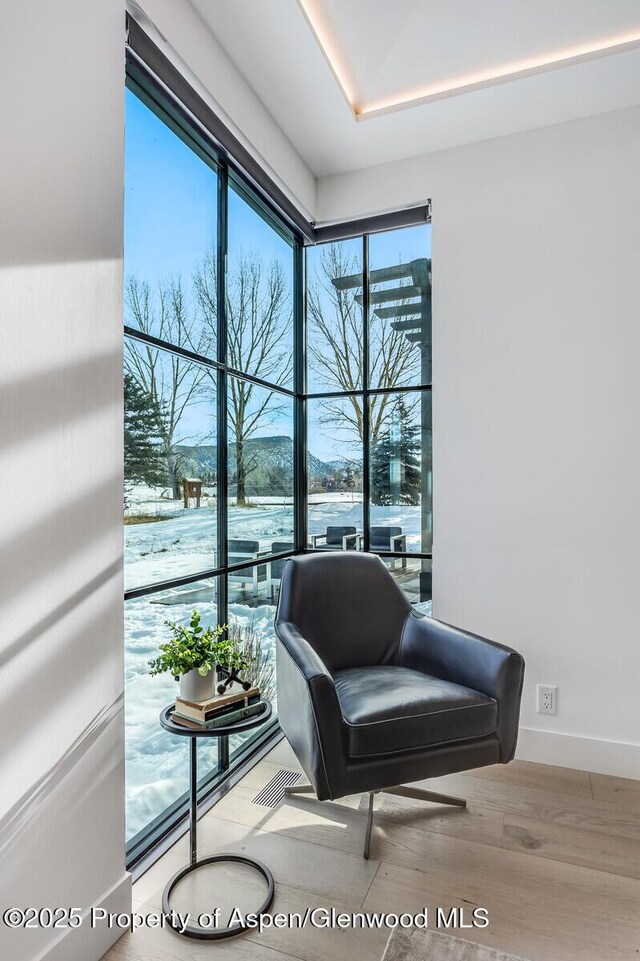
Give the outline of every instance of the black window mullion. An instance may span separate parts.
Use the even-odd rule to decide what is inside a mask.
[[[213,578],[222,578],[225,573],[231,573],[264,565],[272,560],[276,560],[288,557],[301,551],[293,550],[264,555],[255,559],[248,559],[235,562],[222,567],[198,571],[163,581],[141,586],[127,590],[124,595],[125,601],[140,597],[163,592],[172,588],[184,586]]]
[[[228,236],[228,168],[222,167],[218,183],[218,237],[217,260],[218,279],[217,292],[217,358],[221,366],[218,371],[217,412],[217,483],[216,487],[217,499],[217,546],[218,552],[217,567],[226,568],[228,561],[228,472],[227,468],[228,450],[227,421],[227,381],[228,375],[226,370],[227,348],[226,279]],[[228,585],[226,573],[219,578],[218,609],[218,624],[226,624],[228,620]]]
[[[362,480],[363,514],[363,550],[367,553],[370,549],[370,417],[369,394],[369,251],[369,236],[365,233],[362,238],[363,244],[363,298],[362,321],[363,325],[362,350],[363,426],[363,457]]]
[[[296,550],[301,551],[307,547],[307,472],[306,467],[307,451],[306,402],[304,396],[306,373],[306,300],[304,267],[305,257],[302,245],[298,244],[294,249],[294,386],[296,396],[294,402],[294,543]]]
[[[266,389],[272,392],[281,394],[291,398],[295,396],[295,392],[286,387],[268,381],[254,375],[248,374],[229,366],[225,366],[226,373],[240,380],[244,380]]]
[[[425,385],[413,385],[393,387],[381,387],[369,388],[367,392],[370,395],[396,394],[405,393],[417,393],[423,391],[432,391],[432,384]],[[364,392],[360,390],[355,390],[351,391],[318,392],[305,395],[305,399],[309,400],[343,398],[354,396],[359,396]]]
[[[217,361],[178,345],[162,339],[135,328],[124,325],[124,333],[129,339],[144,343],[184,358],[195,363],[208,367],[217,368],[219,365]]]

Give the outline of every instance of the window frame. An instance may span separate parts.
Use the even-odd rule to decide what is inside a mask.
[[[303,513],[299,508],[299,490],[303,481],[300,458],[295,455],[301,444],[301,432],[304,428],[303,399],[300,373],[303,356],[300,340],[303,323],[302,279],[299,275],[302,268],[302,238],[276,217],[275,213],[228,164],[226,158],[189,125],[170,99],[163,97],[139,67],[127,68],[126,87],[138,98],[217,174],[217,266],[218,272],[216,357],[207,356],[123,324],[123,337],[146,344],[216,372],[217,476],[216,566],[182,574],[172,578],[136,586],[124,591],[124,602],[209,579],[216,578],[218,623],[228,623],[229,596],[227,574],[264,564],[265,559],[228,564],[228,490],[227,455],[228,440],[227,393],[230,376],[253,383],[287,399],[293,404],[294,532],[294,550],[270,555],[268,559],[289,557],[302,552],[306,537]],[[291,248],[293,279],[293,307],[294,369],[292,388],[282,386],[233,368],[227,363],[226,280],[228,224],[228,191],[231,187]],[[155,847],[172,834],[187,816],[188,799],[185,795],[176,799],[139,832],[130,838],[126,845],[126,860],[129,871],[143,863]],[[231,765],[221,763],[202,778],[198,788],[198,797],[204,802],[223,789],[225,784],[248,766],[267,741],[277,735],[279,728],[275,717],[241,749]]]
[[[369,242],[372,232],[361,233],[362,249],[363,298],[362,307],[362,343],[363,347],[362,366],[362,388],[350,391],[305,392],[305,400],[316,400],[355,397],[359,398],[362,405],[363,429],[362,455],[363,541],[363,551],[375,554],[384,558],[413,558],[417,560],[432,560],[432,551],[407,551],[403,552],[370,550],[370,481],[371,459],[370,426],[370,398],[384,394],[397,395],[408,393],[424,394],[425,392],[432,393],[432,383],[416,385],[381,387],[371,387],[370,381],[369,346],[370,312],[370,293]],[[315,248],[336,242],[336,238],[320,241]],[[387,232],[404,229],[407,224],[392,225]],[[304,323],[306,328],[309,322],[305,312]],[[314,552],[308,546],[303,552]],[[305,500],[305,512],[309,509]],[[305,355],[305,372],[307,359]],[[339,239],[350,239],[348,236]],[[376,230],[376,234],[382,231]]]
[[[228,484],[227,461],[228,437],[227,404],[228,377],[236,377],[266,388],[293,401],[293,486],[294,550],[269,555],[269,559],[282,559],[314,551],[308,546],[307,525],[308,500],[307,483],[307,399],[358,395],[363,406],[364,437],[363,450],[363,550],[370,551],[370,493],[369,398],[375,394],[431,391],[431,385],[373,388],[369,386],[369,236],[382,231],[431,222],[430,203],[414,212],[401,211],[330,227],[307,224],[308,230],[298,230],[275,186],[271,197],[256,189],[255,182],[207,131],[205,126],[178,101],[174,92],[160,82],[153,69],[127,50],[126,86],[218,175],[217,217],[218,317],[216,357],[207,357],[125,325],[124,337],[153,346],[216,371],[217,465],[217,566],[126,590],[125,601],[216,577],[219,623],[226,623],[228,612],[228,573],[264,564],[264,559],[228,564]],[[273,384],[227,365],[226,280],[228,228],[228,190],[232,188],[291,246],[293,262],[293,380],[291,388]],[[348,238],[360,238],[363,246],[363,387],[357,391],[307,393],[307,321],[305,248]],[[126,867],[137,874],[184,829],[188,813],[188,796],[180,797],[126,843]],[[242,747],[233,765],[210,770],[198,785],[198,799],[205,810],[248,770],[281,735],[276,717]],[[432,552],[372,552],[384,557],[431,560]]]

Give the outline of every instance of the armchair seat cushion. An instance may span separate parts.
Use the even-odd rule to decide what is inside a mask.
[[[483,737],[495,731],[497,726],[497,702],[492,698],[466,687],[406,667],[384,665],[346,669],[334,673],[334,682],[341,710],[348,734],[348,754],[355,758],[422,748],[444,742]]]

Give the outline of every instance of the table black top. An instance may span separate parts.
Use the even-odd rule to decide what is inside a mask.
[[[264,707],[262,712],[231,724],[210,729],[204,729],[200,730],[182,725],[173,721],[172,714],[175,708],[175,702],[163,709],[160,715],[160,722],[163,728],[173,734],[184,736],[199,737],[217,737],[241,733],[259,726],[270,718],[272,714],[272,704],[267,698],[261,698],[260,702]]]

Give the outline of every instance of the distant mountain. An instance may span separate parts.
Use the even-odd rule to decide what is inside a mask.
[[[207,477],[211,476],[215,477],[217,465],[217,449],[215,445],[203,445],[199,446],[179,445],[176,448],[176,453],[182,457],[182,468],[181,472],[183,476],[192,477]]]
[[[353,467],[354,461],[352,459],[346,458],[340,458],[327,462],[326,466],[330,467],[336,471],[343,471],[349,466]]]
[[[245,445],[247,476],[247,496],[263,494],[286,494],[291,491],[293,480],[293,440],[289,437],[282,435],[272,437],[250,438]],[[204,445],[196,446],[180,445],[176,450],[182,457],[182,472],[184,476],[202,477],[213,480],[216,476],[217,462],[217,453],[215,445]],[[308,459],[309,486],[323,485],[328,481],[333,486],[347,462],[337,461],[327,464],[309,452]],[[229,448],[229,484],[233,488],[235,469],[235,443],[230,443]]]

